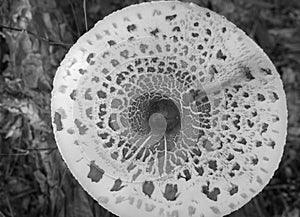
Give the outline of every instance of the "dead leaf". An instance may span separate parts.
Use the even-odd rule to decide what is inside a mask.
[[[38,87],[38,82],[41,77],[43,77],[43,63],[40,54],[35,54],[31,53],[27,55],[22,62],[22,77],[26,87],[31,88],[33,89]]]
[[[83,191],[82,187],[78,186],[77,188],[74,188],[74,193],[73,201],[69,201],[70,209],[69,207],[70,215],[67,216],[74,217],[93,217],[93,214],[87,197],[88,197],[84,190]]]
[[[34,173],[35,178],[39,185],[41,192],[45,194],[48,193],[48,189],[47,180],[46,176],[39,170],[36,170]]]
[[[294,209],[290,211],[285,214],[282,215],[282,217],[299,217],[300,215],[300,210],[298,208],[294,208]]]
[[[6,140],[8,138],[12,138],[13,141],[20,137],[21,133],[22,119],[22,118],[23,117],[19,116],[14,123],[10,128],[8,132],[7,132],[5,136]]]
[[[26,29],[29,21],[32,19],[31,6],[29,0],[14,0],[12,1],[11,12],[13,21],[21,28],[24,29]]]

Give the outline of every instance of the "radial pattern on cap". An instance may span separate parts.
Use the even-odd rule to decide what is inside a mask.
[[[120,217],[195,216],[208,217],[225,215],[241,207],[259,192],[268,182],[278,166],[285,142],[286,130],[286,100],[280,78],[272,63],[259,47],[237,27],[218,14],[195,5],[173,1],[145,3],[131,6],[108,16],[78,40],[65,57],[55,76],[51,107],[54,131],[58,146],[69,168],[87,192],[103,206]]]

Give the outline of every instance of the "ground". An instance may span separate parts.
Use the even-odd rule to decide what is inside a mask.
[[[16,216],[27,217],[79,217],[83,216],[88,217],[98,216],[105,217],[114,216],[97,204],[94,200],[89,197],[72,176],[62,160],[53,137],[50,116],[50,93],[52,89],[52,80],[60,62],[72,44],[97,21],[113,11],[141,1],[137,0],[92,0],[86,1],[86,18],[83,5],[84,0],[0,0],[0,217],[12,217]],[[296,217],[300,215],[300,159],[298,155],[300,151],[300,22],[300,0],[192,0],[197,4],[211,9],[225,16],[243,30],[261,46],[274,63],[283,81],[287,97],[289,117],[288,134],[284,154],[279,168],[270,182],[260,194],[244,207],[229,216],[244,217]]]

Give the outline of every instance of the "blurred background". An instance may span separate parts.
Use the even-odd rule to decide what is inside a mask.
[[[0,0],[0,217],[110,217],[114,216],[100,206],[86,193],[72,176],[62,160],[53,137],[50,114],[50,95],[52,88],[52,80],[61,60],[74,42],[88,29],[92,28],[97,21],[112,12],[126,6],[142,2],[138,0],[86,0],[86,18],[83,7],[85,0]],[[258,196],[241,209],[229,215],[231,217],[300,217],[300,58],[300,0],[193,0],[193,2],[225,16],[243,30],[260,45],[272,60],[281,76],[287,96],[289,115],[288,135],[284,155],[279,168],[270,182]]]

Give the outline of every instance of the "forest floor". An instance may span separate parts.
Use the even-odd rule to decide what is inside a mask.
[[[52,81],[60,62],[70,47],[86,30],[85,20],[88,30],[100,19],[116,10],[141,1],[137,0],[92,0],[86,1],[86,9],[87,15],[85,19],[83,7],[83,0],[0,0],[0,217],[105,217],[114,216],[100,206],[86,193],[72,176],[62,160],[53,137],[50,114],[50,99],[52,87]],[[279,167],[271,181],[262,192],[241,209],[228,216],[233,217],[300,217],[300,61],[300,0],[192,0],[197,4],[211,9],[225,16],[243,30],[261,46],[274,63],[283,81],[287,97],[289,117],[287,140],[283,157]]]

